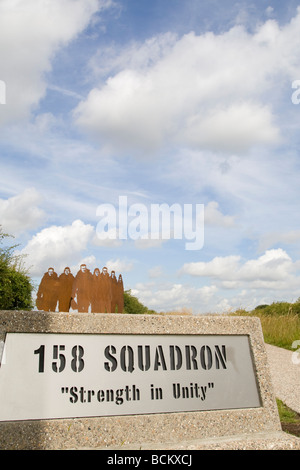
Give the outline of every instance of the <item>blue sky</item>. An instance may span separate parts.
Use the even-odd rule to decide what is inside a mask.
[[[4,231],[13,235],[32,277],[37,284],[50,265],[59,273],[68,265],[75,274],[83,261],[92,269],[105,266],[123,275],[125,286],[150,308],[160,311],[187,309],[196,314],[233,310],[240,307],[250,309],[259,304],[282,300],[295,301],[300,295],[300,219],[298,210],[300,165],[299,146],[300,107],[295,82],[300,79],[300,4],[292,0],[284,2],[271,1],[127,0],[0,0],[0,79],[6,86],[5,101],[0,99],[0,222]],[[204,244],[200,250],[186,250],[186,239],[151,240],[100,240],[97,236],[97,206],[110,203],[117,210],[120,196],[127,196],[128,207],[138,203],[150,211],[153,204],[204,205]]]

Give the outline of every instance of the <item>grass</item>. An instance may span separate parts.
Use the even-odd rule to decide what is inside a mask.
[[[295,349],[292,346],[294,341],[300,340],[300,302],[293,303],[295,304],[284,302],[277,302],[267,306],[259,306],[250,312],[240,309],[230,315],[240,315],[255,316],[260,318],[265,342],[276,346],[291,350]]]
[[[277,399],[276,398],[278,408],[281,425],[283,431],[298,437],[300,437],[300,415],[285,405],[281,400]]]
[[[294,341],[300,340],[300,300],[294,303],[282,302],[276,302],[269,305],[260,305],[251,311],[247,311],[244,309],[239,309],[234,312],[232,312],[228,315],[245,316],[255,316],[260,318],[265,342],[276,346],[290,350],[294,350],[293,345]],[[192,310],[185,308],[176,311],[160,312],[159,315],[192,315]]]
[[[178,310],[173,310],[165,312],[159,312],[158,315],[181,315],[179,316],[188,315],[192,315],[192,309],[189,309],[184,307]]]
[[[294,350],[293,345],[292,347],[294,341],[300,340],[300,301],[299,299],[296,303],[280,302],[275,302],[270,305],[260,305],[250,312],[242,308],[230,313],[229,315],[246,316],[255,316],[260,318],[265,342],[276,346],[290,350]],[[159,315],[192,315],[192,310],[185,308],[176,311],[161,312],[159,313],[150,311]]]
[[[281,423],[291,423],[296,424],[294,423],[299,423],[300,419],[298,414],[285,405],[280,399],[276,399],[278,409]]]
[[[260,317],[264,336],[265,343],[271,344],[287,349],[292,350],[292,346],[294,341],[299,340],[300,336],[300,317],[295,315],[285,315],[287,316],[271,317]]]

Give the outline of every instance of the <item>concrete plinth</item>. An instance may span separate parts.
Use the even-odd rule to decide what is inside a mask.
[[[0,340],[5,341],[8,333],[92,335],[128,335],[129,340],[133,335],[150,335],[177,336],[188,335],[192,338],[202,335],[248,336],[260,401],[260,405],[254,408],[224,409],[142,414],[64,418],[56,419],[31,419],[0,422],[0,449],[179,449],[240,449],[244,448],[287,449],[300,449],[300,439],[291,437],[281,431],[281,426],[274,396],[260,322],[258,318],[227,316],[168,316],[113,314],[89,314],[1,311],[0,316]]]

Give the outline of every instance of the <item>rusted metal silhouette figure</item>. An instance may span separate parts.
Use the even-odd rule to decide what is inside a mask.
[[[64,268],[64,273],[61,274],[58,279],[58,291],[59,311],[62,312],[69,312],[70,306],[71,305],[72,291],[74,281],[74,277],[72,273],[71,272],[69,267]]]
[[[112,271],[111,274],[111,312],[114,313],[116,312],[117,304],[117,287],[118,289],[117,283],[117,279],[115,275],[115,271]]]
[[[91,272],[87,268],[85,264],[82,264],[74,280],[72,291],[72,300],[71,304],[72,308],[77,308],[79,312],[88,312],[89,308],[92,288],[92,282],[93,278]]]
[[[122,275],[117,279],[114,271],[109,274],[107,267],[103,267],[102,272],[97,267],[92,274],[85,264],[82,264],[75,278],[71,272],[69,266],[65,268],[63,273],[58,278],[53,268],[49,268],[42,278],[37,294],[36,305],[39,310],[51,311],[55,311],[58,303],[58,310],[61,312],[69,312],[70,307],[79,312],[88,312],[91,306],[91,313],[122,313],[124,308],[124,291]]]
[[[103,289],[102,291],[103,309],[103,313],[111,313],[111,290],[112,292],[111,285],[111,279],[107,269],[107,267],[103,267],[102,272]]]
[[[104,303],[102,299],[103,284],[102,280],[102,276],[100,272],[99,268],[96,268],[93,274],[91,298],[91,312],[94,313],[99,313],[104,311]]]
[[[124,289],[122,275],[120,274],[118,279],[117,288],[117,301],[118,313],[123,313],[124,307]]]
[[[57,274],[51,266],[45,274],[42,279],[38,290],[36,303],[38,310],[51,311],[55,312],[58,299],[58,281]]]

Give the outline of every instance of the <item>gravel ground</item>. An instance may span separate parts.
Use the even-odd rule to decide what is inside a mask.
[[[297,352],[289,351],[285,349],[266,344],[266,348],[274,391],[275,396],[281,400],[290,408],[300,414],[300,356]]]

